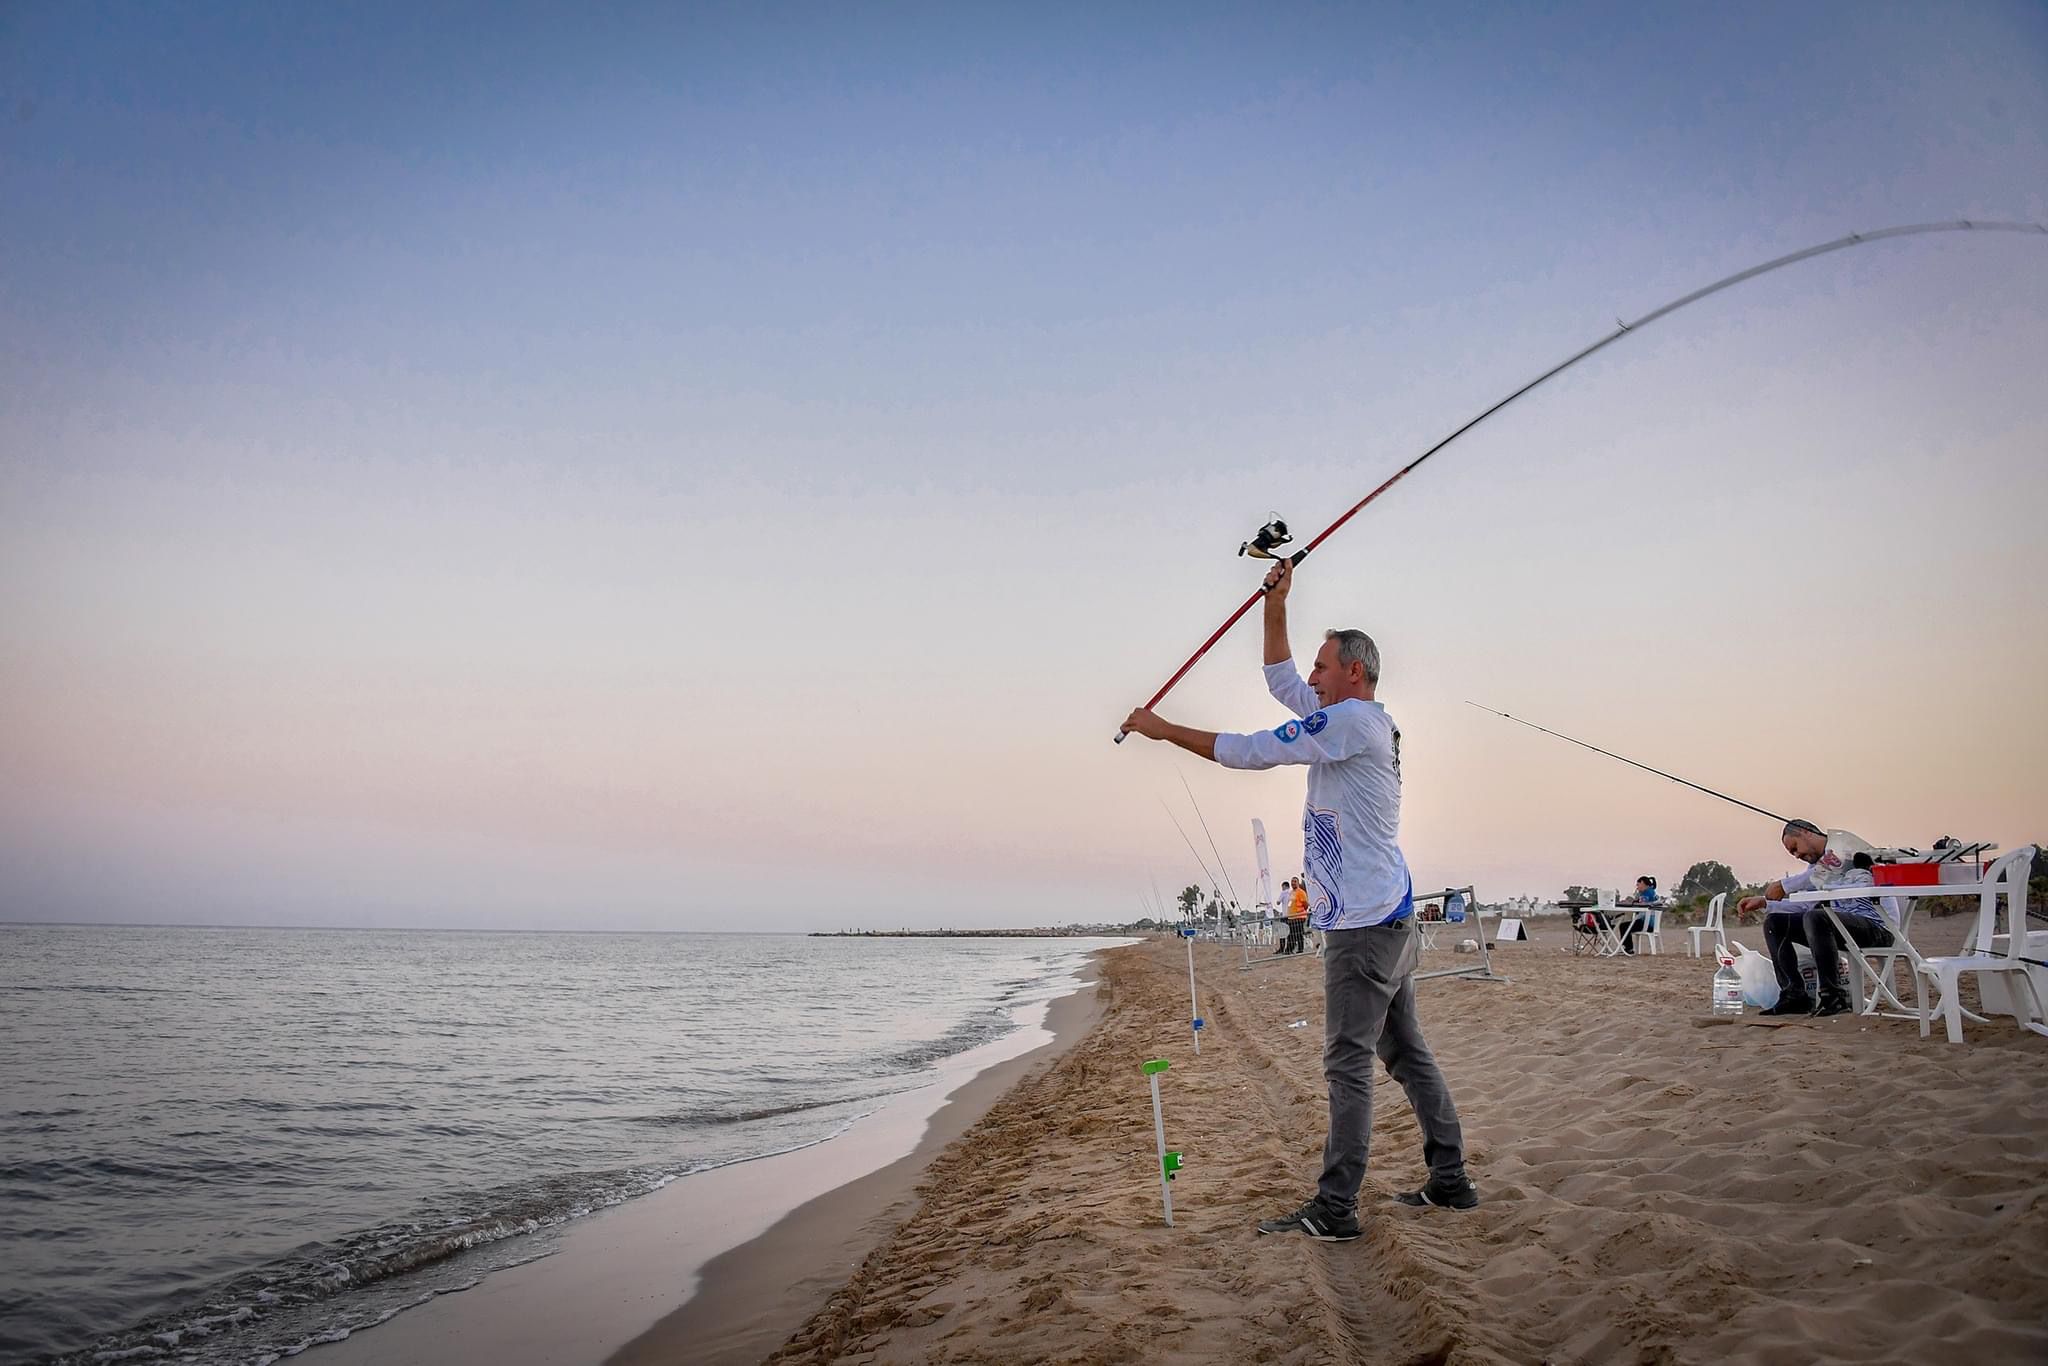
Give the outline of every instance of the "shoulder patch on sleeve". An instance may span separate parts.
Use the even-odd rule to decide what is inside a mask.
[[[1291,743],[1298,739],[1302,732],[1302,723],[1294,720],[1289,720],[1273,731],[1274,736],[1284,743]]]
[[[1319,734],[1328,724],[1329,718],[1326,710],[1319,710],[1306,717],[1302,722],[1302,727],[1308,734],[1313,735]]]

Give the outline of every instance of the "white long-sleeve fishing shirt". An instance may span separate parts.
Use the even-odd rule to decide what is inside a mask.
[[[1390,923],[1413,914],[1412,879],[1398,844],[1401,791],[1398,728],[1379,702],[1347,699],[1324,709],[1291,660],[1264,666],[1270,693],[1298,717],[1271,731],[1217,735],[1214,753],[1218,764],[1235,769],[1265,769],[1288,763],[1309,766],[1303,830],[1312,924],[1321,931],[1353,929]]]

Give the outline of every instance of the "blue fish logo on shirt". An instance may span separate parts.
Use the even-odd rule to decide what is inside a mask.
[[[1308,880],[1315,891],[1313,921],[1317,928],[1328,929],[1344,912],[1344,903],[1342,898],[1343,854],[1338,815],[1334,812],[1310,808],[1304,812],[1304,853]]]
[[[1328,716],[1326,711],[1318,710],[1304,719],[1302,724],[1307,733],[1313,736],[1320,733],[1328,724]]]

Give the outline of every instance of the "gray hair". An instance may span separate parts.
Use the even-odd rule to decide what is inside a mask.
[[[1381,662],[1378,647],[1369,635],[1358,629],[1332,629],[1325,632],[1325,640],[1338,642],[1337,660],[1343,664],[1362,664],[1367,681],[1376,685],[1380,678]]]

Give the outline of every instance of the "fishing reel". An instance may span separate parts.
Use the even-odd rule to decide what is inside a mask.
[[[1252,539],[1242,544],[1238,553],[1242,557],[1277,559],[1284,558],[1273,553],[1278,548],[1290,543],[1293,539],[1284,521],[1275,513],[1268,523],[1259,528]]]

